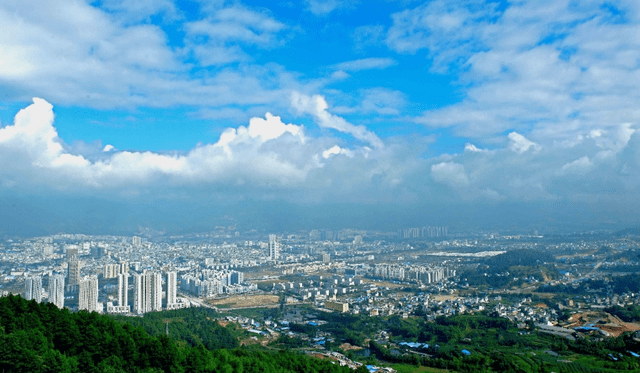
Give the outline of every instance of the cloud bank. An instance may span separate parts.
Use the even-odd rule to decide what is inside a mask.
[[[94,159],[75,152],[60,139],[54,126],[53,106],[44,100],[35,98],[30,106],[17,112],[13,124],[0,128],[0,187],[5,191],[34,188],[52,193],[105,193],[120,197],[157,189],[181,191],[206,189],[222,196],[231,192],[238,196],[324,203],[335,201],[368,203],[377,201],[407,203],[465,200],[478,202],[505,201],[593,201],[605,199],[620,203],[636,198],[640,189],[640,136],[635,128],[623,125],[586,134],[571,143],[536,143],[516,132],[508,133],[505,148],[482,149],[468,143],[463,152],[424,158],[419,154],[429,146],[422,139],[412,144],[399,137],[384,145],[373,132],[350,124],[329,111],[322,97],[299,95],[291,102],[294,107],[311,113],[319,125],[352,136],[353,142],[331,136],[310,137],[303,125],[284,123],[280,117],[267,113],[263,118],[253,117],[247,126],[225,129],[215,143],[199,145],[185,153],[166,154],[143,151],[120,151],[108,145],[99,148],[100,157]]]

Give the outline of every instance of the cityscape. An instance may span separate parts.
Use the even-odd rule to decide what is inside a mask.
[[[235,323],[248,334],[244,343],[267,345],[281,342],[281,336],[295,340],[305,352],[324,355],[354,369],[363,365],[357,351],[372,350],[366,343],[329,332],[315,332],[311,335],[301,326],[321,328],[332,323],[317,315],[334,313],[381,320],[424,320],[432,323],[462,315],[486,315],[507,321],[523,334],[536,333],[573,341],[613,339],[629,334],[640,339],[640,324],[630,322],[623,310],[640,310],[640,280],[636,273],[640,260],[640,236],[636,230],[546,236],[539,233],[504,235],[498,232],[460,233],[447,227],[409,228],[391,232],[346,229],[335,231],[317,229],[283,234],[238,231],[234,226],[220,227],[213,232],[178,236],[93,236],[81,234],[59,234],[50,236],[5,240],[1,246],[0,288],[3,296],[19,295],[28,300],[53,303],[59,308],[136,318],[148,313],[187,309],[206,309],[217,314],[216,320],[222,324]],[[404,340],[387,327],[376,331],[369,337],[393,351],[434,355],[433,347],[428,343]],[[370,370],[395,370],[380,363]],[[333,349],[328,346],[342,338]]]
[[[268,2],[253,0],[0,0],[0,371],[47,373],[606,373],[640,372],[640,4],[631,0],[549,1],[527,0],[313,0]]]

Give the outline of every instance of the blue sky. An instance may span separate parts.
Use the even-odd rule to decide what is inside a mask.
[[[462,225],[553,225],[560,221],[587,227],[636,225],[640,192],[640,134],[636,133],[640,114],[640,6],[635,1],[370,1],[310,0],[298,2],[184,1],[61,0],[56,2],[5,1],[0,4],[0,199],[8,222],[12,216],[43,215],[28,225],[26,216],[11,226],[31,225],[36,232],[82,227],[78,215],[95,230],[150,225],[190,228],[206,229],[218,216],[241,215],[250,220],[284,221],[272,226],[285,229],[292,220],[310,225],[371,225],[369,216],[381,215],[379,226]],[[114,211],[92,222],[92,204]],[[137,206],[137,213],[126,212],[126,206]]]

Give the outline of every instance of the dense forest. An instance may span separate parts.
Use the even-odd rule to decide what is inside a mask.
[[[188,308],[184,309],[147,313],[142,317],[113,316],[115,319],[121,322],[130,324],[136,327],[141,327],[148,333],[153,336],[168,335],[174,340],[186,342],[190,346],[196,347],[201,344],[207,349],[211,350],[220,349],[231,349],[239,347],[238,336],[240,334],[235,324],[229,324],[226,328],[221,326],[216,322],[211,322],[215,317],[219,316],[214,310],[207,308]]]
[[[72,313],[65,309],[60,310],[53,304],[25,300],[18,296],[0,297],[0,369],[4,372],[142,372],[146,373],[167,372],[353,372],[348,368],[330,362],[284,351],[255,350],[242,348],[209,350],[201,343],[194,342],[195,347],[179,342],[163,334],[152,336],[141,327],[116,321],[108,316],[84,312]]]

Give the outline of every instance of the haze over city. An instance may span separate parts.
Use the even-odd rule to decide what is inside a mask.
[[[63,0],[54,2],[2,1],[0,12],[0,235],[33,235],[59,233],[133,233],[141,227],[167,231],[208,231],[218,224],[281,231],[289,229],[388,228],[435,225],[456,229],[483,228],[562,230],[619,229],[638,225],[640,147],[639,118],[640,5],[636,2],[507,1],[317,1],[264,3],[248,1],[95,1]]]

